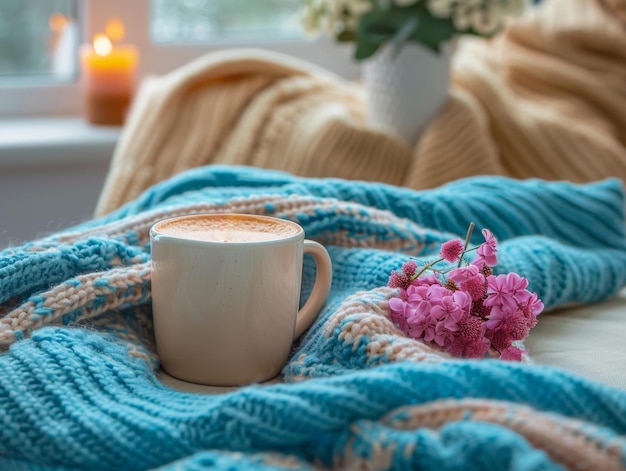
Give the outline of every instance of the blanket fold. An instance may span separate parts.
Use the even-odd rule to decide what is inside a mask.
[[[626,234],[623,185],[616,179],[586,184],[488,177],[467,178],[432,190],[417,191],[378,183],[296,177],[283,172],[232,166],[206,166],[187,171],[152,187],[119,210],[71,229],[0,252],[0,382],[0,467],[75,469],[407,469],[482,469],[486,466],[513,470],[588,469],[592,463],[606,469],[626,468],[626,393],[557,369],[488,359],[471,361],[451,358],[435,347],[404,336],[388,318],[388,300],[398,292],[385,286],[390,272],[412,257],[426,260],[436,255],[442,241],[463,235],[470,221],[492,230],[500,241],[498,271],[516,271],[525,276],[549,309],[605,299],[626,285]],[[248,386],[230,394],[207,396],[178,392],[159,383],[150,306],[149,226],[167,216],[224,211],[265,214],[296,221],[304,227],[307,236],[326,245],[333,261],[333,282],[329,299],[314,325],[300,339],[282,373],[285,384]],[[302,302],[306,300],[314,281],[314,263],[305,259]]]

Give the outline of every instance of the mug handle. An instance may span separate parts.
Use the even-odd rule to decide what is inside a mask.
[[[303,334],[305,330],[309,328],[318,315],[326,301],[330,290],[332,279],[332,266],[330,257],[326,249],[320,244],[312,240],[304,239],[303,253],[310,253],[313,257],[317,266],[316,279],[311,293],[307,301],[297,314],[294,339],[296,339]]]

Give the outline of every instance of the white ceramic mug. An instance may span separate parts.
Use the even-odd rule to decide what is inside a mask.
[[[278,375],[288,357],[293,340],[301,335],[313,322],[327,299],[332,277],[332,268],[329,254],[321,244],[305,239],[302,227],[290,221],[264,216],[220,213],[177,217],[158,222],[151,228],[152,278],[152,297],[154,328],[159,358],[166,373],[184,381],[215,386],[238,386],[268,380]],[[303,253],[311,253],[317,265],[315,285],[305,305],[299,310]]]

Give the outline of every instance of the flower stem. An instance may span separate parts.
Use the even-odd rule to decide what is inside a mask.
[[[468,229],[465,240],[464,249],[459,259],[458,268],[460,267],[463,261],[463,255],[469,252],[476,250],[479,247],[475,247],[468,249],[469,244],[470,240],[475,224],[471,222]],[[445,260],[443,257],[425,264],[420,270],[410,277],[410,281],[415,280],[425,272],[430,269],[435,265]],[[446,273],[451,270],[448,270],[441,273]]]
[[[464,252],[466,252],[470,241],[473,230],[475,226],[474,222],[470,222],[470,224],[466,235],[464,247]],[[462,263],[462,257],[460,257],[459,262],[456,268],[460,268]]]
[[[427,270],[431,268],[436,264],[441,262],[445,259],[441,258],[440,259],[430,262],[424,265],[420,271],[415,274],[411,277],[411,281],[416,279],[420,276]]]

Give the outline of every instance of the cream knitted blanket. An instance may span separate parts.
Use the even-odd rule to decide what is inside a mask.
[[[626,0],[548,0],[539,8],[516,20],[495,40],[463,39],[455,56],[449,101],[412,150],[396,138],[368,127],[362,88],[295,58],[253,50],[226,51],[201,58],[165,76],[146,81],[137,96],[114,157],[96,212],[104,215],[136,197],[149,186],[189,168],[212,163],[244,165],[282,170],[305,177],[336,177],[383,182],[418,189],[431,188],[462,177],[481,174],[507,175],[517,178],[537,177],[582,182],[617,176],[626,181]]]

